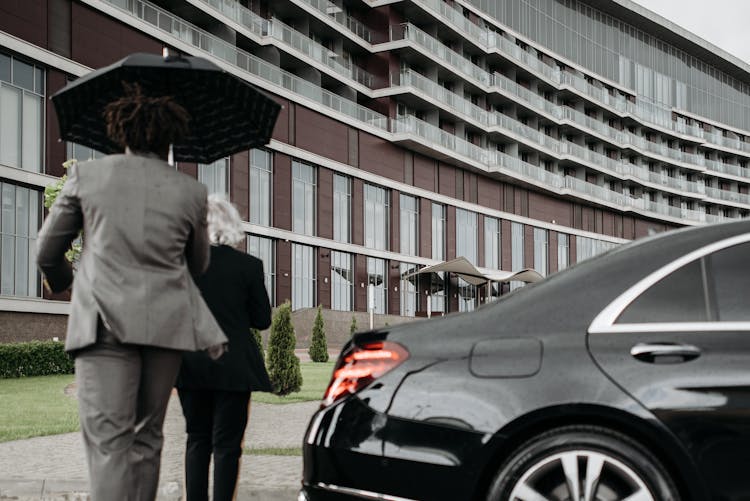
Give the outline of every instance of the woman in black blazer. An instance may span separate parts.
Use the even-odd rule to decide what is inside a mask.
[[[214,458],[213,500],[232,500],[237,483],[243,438],[248,419],[248,408],[252,391],[271,391],[271,386],[262,356],[250,333],[250,328],[265,329],[271,324],[271,309],[265,286],[262,261],[233,247],[245,239],[238,212],[229,202],[212,194],[208,199],[208,229],[211,246],[210,263],[207,270],[196,282],[209,308],[229,340],[227,352],[217,360],[212,360],[204,353],[185,353],[176,385],[186,421],[187,440],[185,466],[187,501],[208,500],[208,473],[211,454]]]

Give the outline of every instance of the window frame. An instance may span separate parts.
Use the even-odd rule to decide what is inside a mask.
[[[704,322],[675,322],[627,323],[616,323],[617,319],[628,306],[656,283],[686,265],[714,253],[733,246],[750,242],[750,233],[744,233],[709,244],[688,253],[663,266],[645,277],[629,288],[610,303],[595,317],[588,329],[589,334],[631,333],[640,332],[695,332],[718,331],[750,331],[750,321],[726,321],[712,320]]]

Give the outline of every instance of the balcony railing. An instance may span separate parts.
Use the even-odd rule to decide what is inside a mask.
[[[491,79],[490,73],[475,64],[460,54],[450,49],[438,40],[410,23],[405,23],[398,25],[394,25],[390,27],[390,41],[408,40],[419,46],[431,56],[436,57],[481,86],[488,86]]]
[[[569,176],[563,176],[549,172],[542,168],[501,152],[487,150],[457,137],[412,116],[403,116],[391,120],[392,132],[412,134],[425,140],[429,144],[438,145],[478,164],[489,172],[500,172],[505,169],[504,173],[525,180],[530,180],[558,190],[567,189],[577,195],[585,195],[615,206],[635,209],[697,222],[704,222],[711,219],[704,213],[651,202],[644,199],[636,199],[624,194]],[[722,219],[716,216],[717,220]]]
[[[345,77],[353,80],[369,88],[372,88],[374,79],[372,74],[357,66],[350,63],[349,61],[339,62],[340,56],[336,53],[317,43],[278,20],[275,18],[269,22],[269,35],[275,39],[280,41],[318,62],[328,67],[337,73]]]
[[[750,143],[718,135],[705,136],[699,127],[680,124],[672,119],[672,109],[668,106],[643,100],[637,97],[635,103],[628,101],[623,96],[610,94],[607,90],[593,85],[582,77],[549,65],[540,60],[536,55],[523,49],[501,34],[484,27],[477,26],[464,16],[463,12],[440,0],[413,0],[418,4],[431,11],[455,29],[460,32],[477,45],[485,47],[487,52],[498,49],[502,55],[510,56],[517,62],[539,74],[549,82],[557,86],[568,85],[596,101],[621,112],[626,112],[649,123],[668,129],[677,133],[706,138],[711,143],[750,153]]]
[[[705,187],[706,195],[711,198],[725,201],[729,201],[737,203],[746,204],[750,204],[750,195],[726,190],[719,189],[711,187]]]
[[[215,57],[231,65],[271,84],[312,100],[325,107],[359,121],[386,131],[388,130],[388,120],[385,116],[365,107],[343,98],[295,75],[285,71],[261,59],[191,25],[170,13],[143,0],[101,0],[118,8],[125,13],[147,23],[167,35],[175,38],[190,45],[199,53]]]
[[[363,23],[347,14],[339,7],[335,4],[327,0],[296,0],[310,6],[325,15],[331,18],[337,23],[345,28],[366,42],[371,43],[375,41],[372,31],[367,28]]]
[[[487,167],[488,171],[498,161],[498,152],[491,152],[412,117],[405,117],[389,121],[387,117],[339,96],[273,65],[185,22],[170,13],[141,0],[102,0],[130,15],[153,26],[165,34],[193,46],[197,52],[215,57],[257,78],[311,100],[329,109],[347,116],[357,121],[385,131],[412,133],[430,142]],[[539,180],[557,188],[561,186],[559,176],[531,164],[521,162],[521,173],[533,173]],[[520,132],[525,130],[523,124],[509,122],[506,115],[501,124],[514,125]],[[553,149],[556,140],[546,137],[543,143]],[[503,164],[513,164],[511,157],[502,156]],[[587,190],[599,193],[595,188],[586,187]],[[600,187],[605,193],[615,193]],[[573,152],[577,149],[573,146],[569,146]]]
[[[597,87],[577,76],[551,67],[518,46],[498,34],[493,33],[489,40],[494,40],[498,47],[513,55],[516,59],[558,85],[565,84],[572,86],[604,104],[646,119],[652,123],[674,129],[676,122],[671,119],[671,110],[656,104],[643,102],[632,103],[622,98],[618,99],[605,90]],[[542,102],[546,100],[528,91],[521,91],[522,87],[513,82],[514,86],[509,85],[511,81],[499,73],[490,74],[464,57],[448,48],[438,40],[408,23],[391,27],[391,40],[409,40],[417,44],[430,54],[438,56],[466,77],[485,88],[495,86],[516,93],[543,107],[546,111],[551,108]],[[628,144],[633,144],[647,151],[691,165],[703,165],[701,156],[687,153],[628,134]],[[595,120],[587,119],[588,127],[604,132],[611,132],[617,136],[622,137],[620,132]]]
[[[270,37],[332,70],[343,77],[353,80],[369,88],[373,86],[373,75],[348,61],[339,62],[339,55],[293,29],[276,18],[270,20],[266,19],[235,1],[223,0],[199,0],[244,27],[251,33],[260,37]]]
[[[591,168],[622,178],[628,176],[636,180],[657,183],[661,186],[695,194],[704,194],[702,183],[690,182],[670,176],[658,175],[628,163],[623,163],[568,141],[557,140],[504,114],[487,111],[441,86],[424,76],[410,69],[404,69],[401,73],[392,75],[392,86],[407,85],[444,104],[458,114],[466,117],[482,125],[489,131],[496,130],[501,133],[509,132],[533,143],[532,146],[544,148],[560,158],[564,155],[574,161],[586,161]],[[573,117],[577,121],[589,126],[596,125],[604,134],[613,135],[622,143],[629,144],[629,136],[568,107],[561,107],[540,98],[559,111],[564,111],[563,116],[567,118]]]

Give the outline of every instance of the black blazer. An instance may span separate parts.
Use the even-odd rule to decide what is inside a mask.
[[[261,260],[225,245],[211,246],[210,263],[206,272],[195,280],[209,308],[229,340],[228,351],[215,361],[211,360],[205,352],[186,352],[183,356],[183,362],[176,386],[181,389],[237,391],[271,391],[271,384],[260,353],[252,337],[250,328],[265,329],[271,325],[271,308],[264,283],[263,264]]]

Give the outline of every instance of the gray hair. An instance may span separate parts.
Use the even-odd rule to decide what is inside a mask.
[[[208,196],[208,206],[207,217],[209,240],[212,245],[225,245],[234,246],[245,238],[245,234],[242,228],[242,221],[238,211],[234,206],[222,196],[217,194],[212,194]]]

